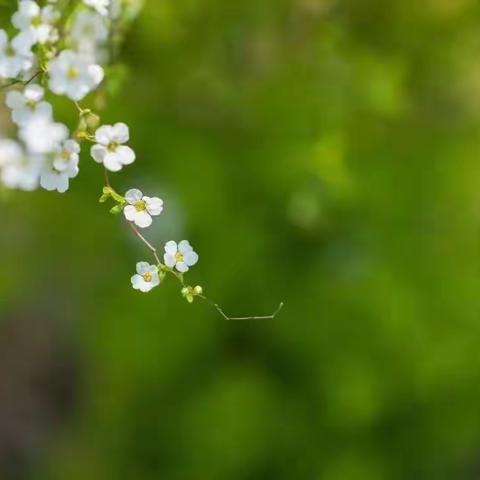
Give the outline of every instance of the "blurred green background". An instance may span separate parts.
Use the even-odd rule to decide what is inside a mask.
[[[136,262],[151,258],[121,220],[97,202],[103,183],[102,170],[84,153],[80,174],[67,194],[1,192],[0,275],[0,479],[39,480],[271,480],[480,479],[480,283],[479,260],[480,181],[480,4],[473,0],[149,0],[131,30],[122,57],[125,78],[103,114],[103,122],[127,121],[138,161],[111,179],[121,193],[134,186],[163,198],[167,209],[146,235],[156,244],[188,238],[201,257],[188,276],[190,284],[199,284],[232,315],[271,313],[282,300],[286,307],[274,321],[226,322],[206,303],[186,304],[173,280],[145,296],[129,286]],[[58,118],[72,123],[76,114],[70,103],[59,101]],[[16,5],[2,6],[2,18],[6,20]]]

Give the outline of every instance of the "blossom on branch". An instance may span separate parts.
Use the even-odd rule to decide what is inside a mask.
[[[146,228],[152,224],[152,216],[160,215],[163,210],[163,200],[157,197],[152,197],[144,196],[140,190],[136,189],[131,189],[126,192],[125,198],[128,204],[123,210],[125,218],[142,228]]]
[[[164,251],[165,249],[164,259],[165,265],[171,268],[176,268],[179,272],[184,273],[188,271],[190,267],[194,265],[198,262],[199,256],[193,249],[187,240],[181,240],[178,244],[174,241],[170,241],[165,244]]]
[[[85,58],[93,62],[102,63],[106,60],[106,51],[104,45],[108,38],[109,31],[107,25],[107,20],[95,11],[81,10],[75,15],[70,32],[70,37],[73,45],[75,46],[75,50]]]
[[[26,32],[19,33],[10,41],[4,29],[0,29],[0,78],[14,78],[26,72],[33,66],[34,58],[31,48],[33,44],[33,40],[30,34]]]
[[[138,262],[136,265],[136,274],[131,277],[131,283],[133,288],[140,291],[145,293],[150,291],[151,289],[160,284],[160,279],[158,269],[158,267],[154,265],[151,265],[147,262]]]
[[[57,123],[42,117],[37,117],[26,123],[19,131],[19,136],[25,143],[29,152],[33,154],[46,154],[54,152],[62,141],[66,140],[68,136],[68,129],[63,123]]]
[[[33,84],[34,85],[27,85],[22,92],[15,90],[9,92],[6,96],[6,104],[12,111],[12,119],[18,126],[23,126],[36,117],[41,117],[47,120],[52,119],[52,106],[47,102],[43,100],[44,94],[44,90],[41,86]]]
[[[98,87],[104,76],[104,72],[102,67],[89,61],[77,53],[71,50],[64,50],[55,58],[50,62],[49,71],[50,77],[49,86],[51,91],[59,95],[65,95],[71,99],[77,101],[81,100],[90,92]]]
[[[45,164],[40,175],[40,185],[45,189],[51,191],[55,190],[63,194],[69,187],[69,179],[77,176],[79,172],[79,167],[78,169],[80,146],[76,141],[69,139],[58,146],[54,152],[45,159]]]
[[[18,6],[18,10],[12,15],[12,24],[17,28],[23,32],[27,32],[31,35],[33,43],[38,43],[43,44],[49,42],[54,42],[58,40],[58,32],[54,26],[61,16],[59,11],[51,5],[40,8],[36,2],[31,0],[21,0]]]
[[[117,123],[114,125],[105,125],[98,128],[95,133],[95,139],[97,143],[91,147],[91,155],[96,162],[104,164],[105,168],[113,172],[120,171],[124,165],[128,165],[134,162],[135,158],[135,152],[128,146],[122,145],[129,141],[129,131],[128,126],[124,123]]]
[[[3,184],[9,188],[14,188],[27,191],[37,189],[39,180],[39,173],[41,166],[41,158],[37,156],[27,156],[19,143],[9,139],[0,139],[0,169],[1,171],[0,178]]]

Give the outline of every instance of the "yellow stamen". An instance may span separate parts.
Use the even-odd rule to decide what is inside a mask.
[[[184,257],[182,253],[178,252],[175,255],[176,262],[179,263],[177,262],[182,262],[184,261]]]
[[[67,71],[67,76],[70,80],[74,80],[78,77],[80,73],[78,69],[74,67],[70,67]]]
[[[141,200],[138,200],[134,205],[137,211],[145,211],[146,209],[146,205],[145,201]]]
[[[42,24],[42,20],[40,16],[36,16],[31,19],[31,25],[35,27],[36,27]]]
[[[143,279],[147,282],[151,282],[152,280],[152,274],[149,272],[146,273],[142,275]]]

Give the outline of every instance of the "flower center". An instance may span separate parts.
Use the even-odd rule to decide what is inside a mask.
[[[134,205],[137,211],[145,211],[146,209],[146,204],[144,200],[138,200]]]
[[[70,80],[74,80],[78,77],[80,73],[78,69],[74,67],[70,67],[67,71],[67,76]]]
[[[31,24],[33,27],[37,27],[41,25],[42,24],[42,20],[40,16],[36,16],[31,19]]]
[[[107,149],[112,152],[115,151],[118,145],[116,142],[111,142],[107,145]]]
[[[151,282],[152,280],[152,274],[149,272],[146,273],[142,275],[143,279],[147,282]]]
[[[178,252],[175,255],[175,259],[178,264],[178,262],[182,262],[184,261],[184,257],[182,253]]]
[[[60,155],[63,161],[64,160],[65,162],[69,161],[70,157],[70,154],[68,150],[64,149],[63,151],[62,149],[61,155]]]
[[[36,109],[37,103],[35,101],[31,100],[27,100],[25,103],[25,106],[32,110],[34,110]]]
[[[13,57],[15,56],[15,52],[14,48],[10,45],[8,45],[5,50],[5,55],[8,57]]]

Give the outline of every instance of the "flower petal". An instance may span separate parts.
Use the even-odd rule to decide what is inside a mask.
[[[185,262],[188,266],[192,266],[196,264],[198,261],[199,257],[197,253],[192,250],[192,251],[187,252],[184,254],[184,258]]]
[[[109,152],[107,149],[103,160],[103,162],[104,166],[109,170],[113,172],[116,172],[121,170],[123,165],[119,162],[118,157],[115,152]]]
[[[171,268],[172,268],[175,266],[176,262],[175,256],[167,253],[165,254],[164,255],[164,261],[165,265]]]
[[[149,272],[150,270],[150,264],[147,262],[141,261],[143,262],[138,262],[136,265],[136,270],[138,274],[142,275]]]
[[[136,274],[131,277],[131,279],[132,287],[137,290],[139,290],[141,286],[144,282],[144,280],[142,276],[138,274]]]
[[[102,81],[104,77],[104,71],[102,67],[98,65],[94,64],[88,66],[88,72],[92,83],[91,87],[94,88],[98,86]]]
[[[150,226],[152,223],[152,217],[145,211],[141,211],[137,213],[134,221],[136,225],[142,228],[146,228]]]
[[[179,262],[176,264],[176,268],[179,272],[184,273],[188,271],[189,269],[188,265],[185,262],[181,261],[183,262]]]
[[[119,144],[121,144],[126,143],[129,139],[129,130],[128,126],[124,123],[120,122],[115,124],[112,128],[113,136],[112,135],[112,140]]]
[[[153,286],[151,282],[148,282],[144,281],[142,285],[141,283],[139,290],[142,292],[146,293],[152,290]]]
[[[157,197],[146,197],[145,195],[144,199],[148,213],[152,215],[159,215],[163,210],[163,200]]]
[[[152,274],[152,278],[150,282],[152,288],[159,285],[160,283],[160,279],[158,273],[159,272]]]
[[[117,155],[118,159],[119,162],[124,165],[128,165],[134,162],[135,160],[135,153],[130,147],[121,145],[116,148],[115,154]]]
[[[50,103],[43,101],[39,103],[38,103],[35,111],[35,115],[38,116],[42,117],[48,120],[52,120],[52,107]]]
[[[123,212],[126,219],[130,221],[134,221],[137,214],[137,211],[135,207],[131,205],[127,205],[124,209]]]
[[[192,251],[192,247],[191,246],[187,240],[183,240],[179,242],[178,249],[182,254]]]
[[[70,139],[69,139],[64,142],[64,148],[68,151],[74,153],[80,153],[80,146],[78,142],[74,140]]]
[[[112,140],[113,135],[112,132],[112,127],[109,125],[103,125],[96,130],[95,134],[95,138],[97,142],[103,145],[107,146]]]
[[[130,189],[126,192],[125,197],[126,199],[129,204],[133,205],[139,201],[142,200],[143,194],[139,189]]]
[[[37,103],[42,99],[44,94],[44,90],[41,86],[34,84],[30,85],[27,85],[23,93],[24,97],[29,101],[31,101]]]
[[[175,256],[178,250],[177,248],[177,244],[175,241],[171,240],[172,241],[169,241],[165,244],[164,249],[167,254]]]
[[[96,144],[91,147],[90,153],[93,159],[98,163],[103,163],[105,157],[107,152],[107,150],[105,146],[98,144]]]
[[[23,95],[18,91],[14,90],[7,93],[5,101],[6,105],[11,109],[18,109],[23,107],[25,103],[25,100]]]

